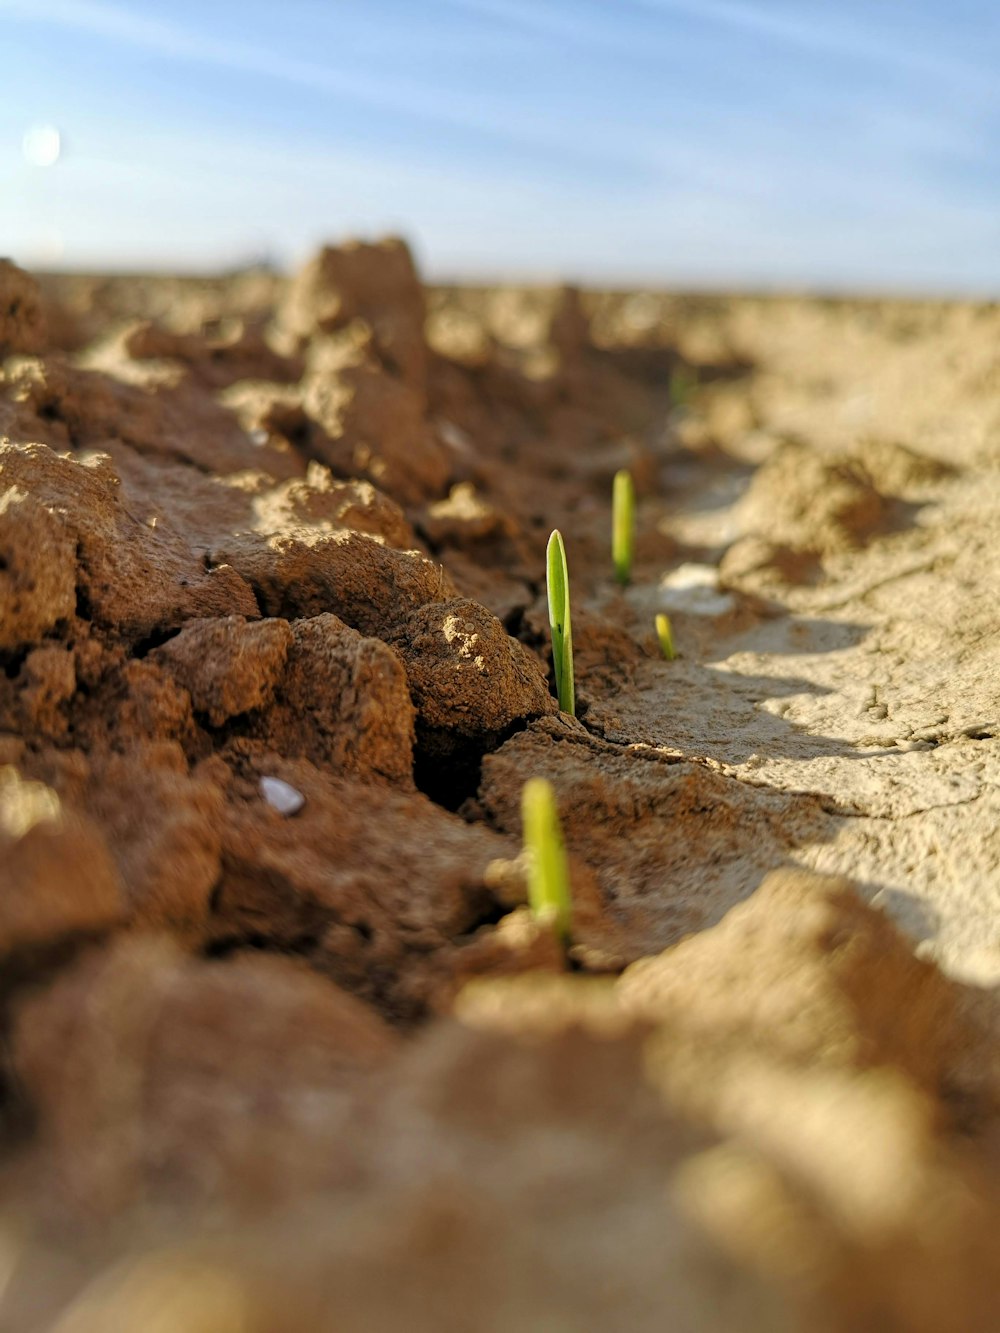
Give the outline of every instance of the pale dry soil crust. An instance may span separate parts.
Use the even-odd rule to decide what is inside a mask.
[[[255,271],[220,279],[32,276],[0,261],[0,1324],[6,1330],[292,1333],[309,1330],[913,1331],[995,1330],[1000,1302],[1000,794],[1000,564],[1000,310],[988,304],[423,287],[401,241],[328,247],[290,279]],[[532,774],[553,782],[571,860],[575,918],[568,952],[526,912],[519,792]],[[544,542],[558,525],[569,550],[579,704],[575,719],[556,708],[544,591]],[[635,568],[627,589],[611,581],[609,489],[616,469],[630,468],[639,494]],[[662,660],[652,623],[669,612],[680,656]]]

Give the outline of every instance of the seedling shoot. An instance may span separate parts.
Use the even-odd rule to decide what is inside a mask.
[[[613,482],[612,511],[612,557],[616,581],[623,587],[630,583],[634,552],[635,528],[635,491],[632,476],[627,469],[616,471]]]
[[[550,925],[561,939],[568,938],[571,921],[571,902],[567,859],[563,842],[556,800],[552,786],[546,779],[535,777],[526,782],[522,791],[522,820],[524,849],[528,864],[528,900],[532,914],[541,923]]]
[[[675,660],[676,656],[671,623],[669,616],[660,612],[655,619],[656,631],[663,657],[669,661]]]
[[[553,658],[553,667],[560,710],[575,716],[575,694],[568,571],[564,542],[559,531],[554,529],[549,539],[546,555],[548,606]]]

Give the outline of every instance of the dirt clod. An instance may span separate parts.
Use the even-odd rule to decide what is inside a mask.
[[[398,629],[392,640],[403,658],[417,714],[419,742],[435,760],[446,762],[451,755],[471,745],[483,752],[491,748],[516,723],[557,711],[541,664],[524,645],[507,635],[499,621],[481,606],[467,599],[453,599],[417,608]]]
[[[192,622],[150,656],[152,661],[161,663],[190,695],[194,712],[204,714],[210,726],[219,727],[230,718],[262,707],[273,697],[275,686],[283,671],[293,636],[286,621],[270,620],[248,623],[239,617],[226,617],[216,620]]]
[[[8,260],[0,258],[0,358],[16,353],[35,354],[43,349],[46,335],[43,307],[37,283],[31,276]]]
[[[0,483],[6,487],[0,498],[0,648],[10,650],[37,643],[61,621],[67,620],[74,614],[76,602],[76,567],[74,541],[57,518],[32,492],[8,480],[7,471],[0,460]],[[46,552],[46,558],[39,568],[38,552]]]

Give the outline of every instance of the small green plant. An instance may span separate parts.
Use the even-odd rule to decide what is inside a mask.
[[[528,863],[528,900],[532,914],[541,923],[550,924],[561,939],[568,938],[571,921],[571,901],[567,858],[563,842],[555,795],[551,785],[545,778],[529,778],[523,787],[521,803],[524,848]]]
[[[689,405],[693,395],[698,386],[697,375],[690,369],[682,365],[676,365],[670,373],[668,391],[670,402],[675,409],[684,409]]]
[[[613,482],[612,511],[612,556],[616,581],[623,587],[629,585],[634,554],[635,532],[635,490],[631,473],[624,469],[616,472]]]
[[[662,653],[665,659],[669,661],[675,660],[676,656],[671,623],[668,615],[661,613],[656,615],[655,621],[656,631]]]
[[[575,695],[568,570],[564,543],[559,530],[553,530],[547,546],[546,563],[548,605],[553,657],[553,665],[560,710],[575,716]]]

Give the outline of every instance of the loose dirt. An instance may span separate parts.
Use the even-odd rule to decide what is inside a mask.
[[[401,241],[327,248],[291,280],[256,271],[221,279],[31,276],[0,262],[0,1174],[0,1326],[15,1333],[372,1331],[675,1330],[679,1333],[995,1330],[1000,1306],[1000,615],[1000,311],[988,305],[423,287]],[[575,923],[568,955],[526,912],[518,798],[530,775],[553,782],[571,859]],[[544,592],[544,543],[558,525],[569,549],[579,716],[560,714],[554,696]],[[636,569],[628,589],[612,582],[610,478],[631,469],[639,495]],[[661,659],[653,617],[669,613],[680,657]]]

